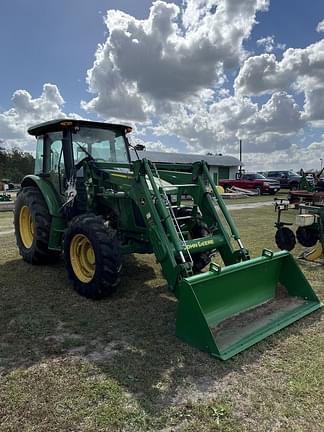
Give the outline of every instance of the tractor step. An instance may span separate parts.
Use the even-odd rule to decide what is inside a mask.
[[[192,216],[188,215],[189,216],[182,216],[176,217],[177,221],[181,221],[188,220],[192,219]]]
[[[193,187],[197,187],[197,184],[193,183],[188,183],[190,184],[175,184],[164,186],[161,187],[164,189],[166,189],[170,187],[183,188]]]

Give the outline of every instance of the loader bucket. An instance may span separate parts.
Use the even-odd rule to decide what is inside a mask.
[[[177,318],[176,328],[177,336],[188,343],[221,359],[225,360],[244,350],[252,345],[321,307],[320,302],[292,256],[286,251],[275,253],[265,250],[260,257],[222,268],[212,264],[208,272],[186,278],[179,284]]]

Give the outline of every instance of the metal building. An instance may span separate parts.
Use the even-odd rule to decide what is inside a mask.
[[[204,160],[208,163],[210,170],[215,182],[217,183],[219,179],[234,179],[236,174],[239,170],[240,163],[239,159],[231,156],[215,155],[186,154],[182,153],[171,153],[151,151],[143,151],[138,151],[139,158],[146,158],[151,160],[154,162],[189,163]],[[131,154],[132,160],[136,160],[136,154],[132,150]]]

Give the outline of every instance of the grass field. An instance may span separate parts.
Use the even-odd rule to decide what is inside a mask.
[[[0,213],[0,431],[202,431],[324,431],[324,341],[322,312],[318,311],[226,362],[219,361],[183,343],[175,337],[175,315],[176,303],[166,289],[159,267],[152,256],[131,256],[124,260],[122,286],[112,298],[97,303],[80,297],[72,290],[66,276],[63,260],[54,266],[32,267],[21,260],[15,246],[11,213]],[[253,256],[259,255],[264,247],[275,249],[273,227],[275,216],[272,206],[232,212],[242,237]],[[324,300],[324,267],[302,262],[300,266],[320,297]],[[293,219],[292,210],[287,218]]]

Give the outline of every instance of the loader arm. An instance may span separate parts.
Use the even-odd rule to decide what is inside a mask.
[[[174,170],[159,170],[157,165],[143,158],[143,160],[134,162],[134,173],[137,184],[134,188],[134,200],[138,204],[147,227],[153,250],[162,268],[163,273],[168,282],[168,286],[171,291],[175,291],[179,283],[182,279],[193,275],[193,266],[192,253],[212,251],[220,253],[226,266],[249,258],[248,253],[241,243],[238,231],[233,220],[230,215],[209,174],[207,165],[203,162],[195,162],[191,173],[178,172]],[[193,199],[193,207],[197,208],[203,221],[209,229],[210,235],[204,238],[192,239],[185,238],[186,233],[182,231],[174,212],[172,203],[168,195],[174,195],[178,204],[181,204],[182,197],[189,196]],[[231,239],[224,226],[203,180],[206,175],[212,190],[216,192],[216,197],[219,208],[229,227],[232,237],[239,243],[239,249],[234,251],[231,243]],[[168,185],[163,184],[163,180],[168,180]]]

